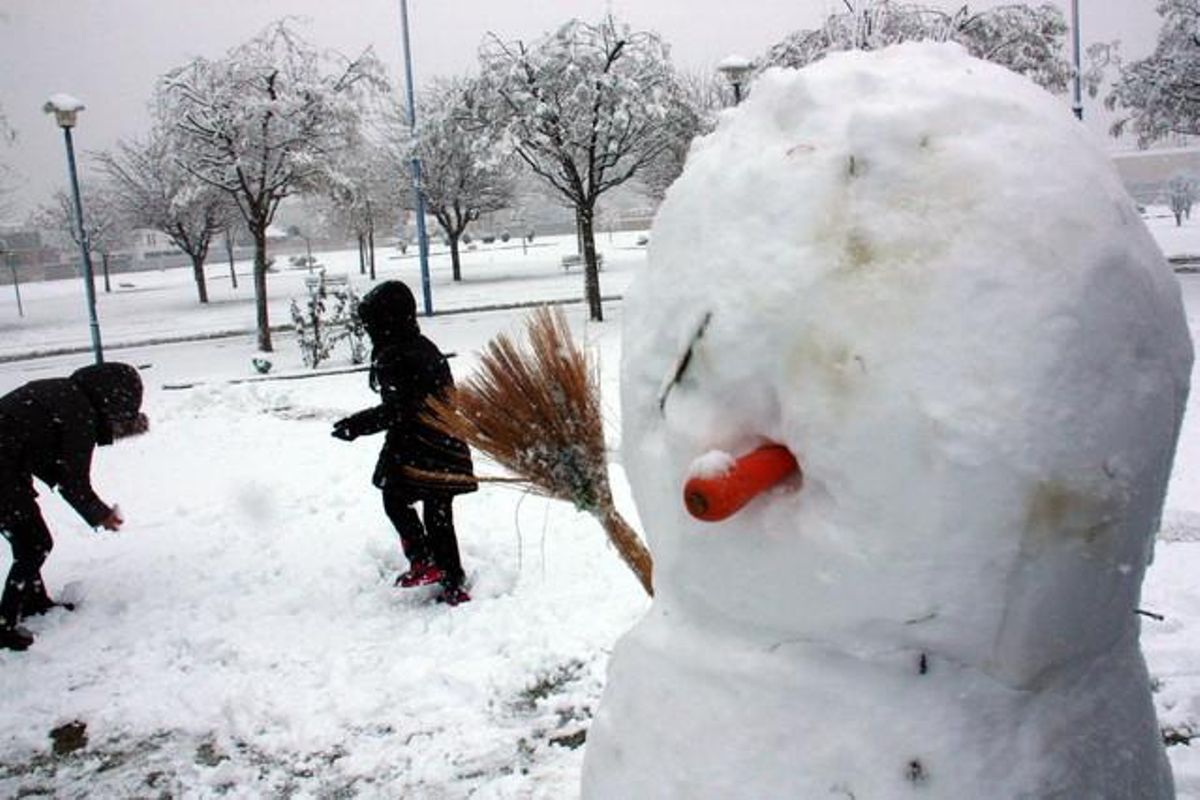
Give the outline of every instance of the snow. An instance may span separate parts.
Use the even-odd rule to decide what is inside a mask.
[[[1187,395],[1192,353],[1179,287],[1101,148],[1055,99],[1011,71],[969,58],[958,45],[916,44],[829,57],[800,72],[776,70],[759,77],[753,96],[696,145],[656,217],[648,262],[625,298],[621,388],[624,467],[656,562],[653,608],[614,649],[602,704],[588,737],[584,798],[900,797],[918,785],[928,797],[1172,797],[1135,615]],[[705,451],[745,454],[764,440],[786,444],[804,468],[805,488],[766,497],[717,526],[689,518],[678,488]],[[677,374],[681,338],[691,347],[688,368]],[[686,339],[701,314],[710,319],[702,338]],[[665,404],[660,402],[664,374],[678,378]]]
[[[145,365],[150,434],[97,451],[94,477],[102,498],[120,502],[128,522],[119,534],[91,532],[55,495],[44,491],[40,502],[57,540],[45,571],[52,594],[82,597],[79,610],[32,621],[38,641],[27,654],[0,653],[0,796],[381,797],[569,799],[578,797],[583,750],[569,748],[598,705],[612,644],[648,610],[647,600],[591,516],[494,484],[455,502],[456,521],[475,600],[454,610],[428,604],[422,591],[401,592],[390,585],[404,563],[369,478],[380,441],[337,442],[327,435],[331,420],[372,401],[362,374],[243,384],[224,381],[254,377],[252,335],[118,349],[114,346],[223,330],[247,330],[254,315],[248,279],[233,291],[219,258],[209,268],[214,303],[197,307],[189,269],[115,275],[112,295],[99,294],[100,314],[109,358]],[[1200,399],[1193,393],[1180,437],[1160,536],[1139,605],[1165,619],[1144,618],[1142,632],[1160,724],[1185,737],[1200,727]],[[522,312],[468,310],[539,298],[579,298],[583,277],[558,266],[569,241],[539,239],[527,250],[498,244],[464,252],[464,284],[451,286],[445,250],[434,248],[434,306],[457,312],[422,320],[423,330],[455,356],[451,363],[459,379],[473,371],[477,353],[495,332],[517,330]],[[82,287],[74,280],[21,286],[27,317],[19,318],[11,286],[0,286],[0,357],[88,344]],[[851,677],[831,690],[856,707],[837,714],[803,709],[824,724],[823,752],[836,761],[876,744],[884,717]],[[570,319],[599,357],[611,445],[619,446],[622,406],[617,387],[625,303],[609,302],[604,325],[585,324],[581,305],[569,306]],[[773,691],[771,658],[709,633],[681,643],[704,665],[726,644],[752,705]],[[634,234],[601,235],[604,294],[620,294],[646,261]],[[779,240],[752,226],[723,250],[729,279],[752,283],[745,266],[770,260]],[[85,353],[0,363],[0,393],[35,378],[63,375],[90,360]],[[1179,797],[1200,800],[1200,751],[1182,744],[1168,748]],[[51,758],[48,731],[73,719],[87,722],[89,745],[71,757]],[[1149,220],[1151,231],[1169,255],[1200,238],[1200,223]],[[271,274],[272,320],[285,321],[288,298],[303,296],[304,269]],[[768,756],[785,742],[730,725],[724,742]],[[669,340],[671,365],[696,331],[698,314],[676,317],[664,306],[654,316],[680,324]],[[1200,275],[1180,274],[1189,330],[1200,331]],[[639,521],[620,463],[612,464],[617,506],[636,529],[656,532]],[[278,334],[273,373],[303,372],[294,338]],[[415,258],[380,258],[380,279],[398,277],[419,286]],[[331,272],[349,272],[356,286],[366,286],[350,252],[316,254]],[[985,249],[973,255],[1003,277],[1013,265]],[[898,682],[896,696],[922,714],[927,695],[905,698],[912,684]],[[954,740],[957,753],[991,741],[987,732]],[[712,709],[698,704],[670,722],[683,727]],[[671,415],[689,398],[682,382],[667,400]],[[879,655],[912,668],[914,654],[894,649]],[[994,337],[1026,335],[1019,327],[995,324]],[[923,470],[901,481],[906,492],[928,477]],[[847,796],[840,785],[825,787],[819,796]],[[929,789],[943,772],[928,762]],[[715,315],[711,331],[721,342],[722,315]],[[651,394],[656,405],[663,375],[655,375]],[[163,384],[190,383],[196,388],[165,391]],[[933,659],[930,675],[954,666]],[[7,548],[0,547],[0,572],[9,565]],[[802,501],[814,490],[807,468]],[[829,653],[839,669],[855,662]],[[666,713],[669,693],[651,705]],[[802,618],[819,609],[791,607]],[[344,353],[327,367],[346,368]]]
[[[57,111],[70,112],[77,112],[86,109],[81,100],[69,94],[63,93],[54,93],[47,99],[44,110],[47,112]]]
[[[728,473],[735,466],[735,459],[730,453],[720,450],[711,450],[697,457],[691,464],[685,473],[687,478],[707,478],[720,476]]]
[[[0,796],[40,787],[59,796],[144,794],[260,796],[328,796],[347,791],[366,797],[568,797],[577,792],[580,750],[569,747],[598,695],[608,646],[645,609],[646,599],[591,517],[566,506],[494,486],[455,501],[459,534],[474,601],[453,610],[430,603],[432,589],[401,591],[391,585],[405,564],[370,477],[381,439],[342,443],[328,436],[331,421],[374,401],[362,372],[303,380],[229,384],[222,379],[254,377],[252,336],[111,350],[107,357],[144,365],[151,433],[96,452],[94,479],[102,498],[120,503],[128,523],[120,534],[92,532],[50,491],[40,499],[57,544],[44,572],[52,593],[82,598],[79,610],[32,621],[38,641],[27,654],[0,653],[5,699],[0,708]],[[497,245],[464,252],[464,285],[451,286],[448,259],[439,248],[433,262],[434,300],[444,308],[579,296],[583,277],[557,265],[570,242],[552,238],[528,248]],[[253,309],[225,284],[214,287],[216,310],[197,307],[187,269],[115,276],[138,287],[100,297],[106,341],[111,343],[245,325]],[[0,303],[7,350],[87,342],[78,280],[22,286],[27,318],[19,319],[11,292]],[[423,319],[423,329],[448,351],[459,378],[469,373],[488,338],[517,326],[520,312],[473,312]],[[644,252],[631,233],[598,237],[607,265],[601,279],[605,293],[618,294]],[[0,364],[0,393],[33,378],[65,374],[90,358],[82,354]],[[50,729],[77,719],[87,723],[89,747],[76,758],[42,764]],[[612,365],[619,342],[618,324],[587,327],[580,304],[567,307],[577,329]],[[273,373],[303,373],[295,339],[279,335]],[[276,306],[302,290],[305,271],[272,275]],[[382,260],[380,279],[398,277],[419,285],[415,259]],[[332,270],[352,271],[354,252],[319,254]],[[606,390],[615,389],[614,369],[605,371]],[[629,505],[616,472],[617,501]],[[9,568],[8,548],[1,548],[0,571]],[[163,385],[192,383],[192,390],[164,390]],[[346,368],[344,353],[329,368]],[[619,322],[619,305],[605,308]]]

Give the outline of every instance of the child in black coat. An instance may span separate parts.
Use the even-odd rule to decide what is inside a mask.
[[[54,544],[38,507],[32,479],[34,475],[58,492],[89,525],[117,531],[124,522],[115,506],[109,506],[97,496],[90,483],[91,458],[95,447],[147,429],[146,417],[140,413],[143,386],[136,368],[123,363],[104,363],[78,369],[70,377],[32,381],[0,398],[0,532],[12,548],[13,561],[0,600],[0,649],[25,650],[34,638],[18,624],[22,618],[43,613],[56,606],[47,593],[39,571]]]
[[[373,484],[382,490],[384,509],[397,531],[410,568],[397,578],[397,586],[409,587],[438,583],[442,584],[437,600],[454,606],[471,599],[463,587],[464,578],[452,516],[453,496],[477,490],[469,449],[463,441],[436,430],[421,418],[430,397],[444,397],[454,384],[445,356],[418,328],[414,295],[404,283],[393,280],[380,284],[363,298],[357,310],[373,346],[369,386],[381,396],[380,404],[335,422],[332,436],[346,440],[387,430],[386,438],[373,475]],[[422,503],[423,523],[413,507],[418,500]]]

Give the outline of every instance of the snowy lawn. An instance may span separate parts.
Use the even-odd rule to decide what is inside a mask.
[[[329,438],[329,422],[372,401],[363,373],[233,385],[223,379],[251,377],[252,337],[113,350],[108,357],[145,366],[151,435],[97,451],[94,478],[102,498],[120,503],[129,522],[120,534],[93,533],[55,496],[43,491],[42,506],[58,542],[44,572],[52,593],[80,599],[79,609],[32,621],[38,641],[27,654],[0,653],[0,796],[576,798],[582,737],[601,691],[607,655],[614,641],[647,608],[647,600],[591,518],[563,505],[492,486],[456,501],[457,524],[474,601],[453,610],[428,603],[429,590],[397,591],[391,583],[405,563],[369,478],[380,439],[346,443]],[[1195,392],[1183,431],[1162,536],[1141,605],[1166,619],[1146,619],[1143,629],[1162,724],[1184,740],[1200,726],[1200,392]],[[134,287],[100,299],[107,342],[135,342],[205,331],[247,328],[251,315],[248,282],[236,293],[214,280],[214,307],[195,308],[187,269],[118,277]],[[567,243],[539,249],[492,249],[467,254],[464,286],[450,286],[443,257],[434,260],[434,302],[443,308],[578,296],[583,279],[557,265]],[[79,282],[23,286],[27,317],[19,320],[9,287],[0,287],[0,356],[87,343]],[[460,313],[422,321],[426,333],[457,356],[451,363],[460,379],[472,371],[480,348],[498,331],[516,329],[521,311]],[[620,303],[608,303],[603,325],[585,324],[582,306],[569,306],[572,323],[599,355],[612,444],[617,443]],[[605,243],[604,293],[619,294],[645,255],[629,233]],[[65,374],[89,359],[83,354],[0,364],[0,393],[34,378]],[[1200,753],[1183,743],[1170,748],[1180,797],[1200,799]],[[301,295],[303,272],[273,275],[274,322],[286,322],[286,298]],[[55,756],[50,731],[76,721],[85,724],[86,746]],[[1200,331],[1200,276],[1181,276],[1193,337]],[[1150,222],[1166,249],[1200,240],[1200,228],[1169,229]],[[280,334],[275,372],[300,371],[295,341]],[[414,259],[382,261],[381,277],[400,276],[418,288]],[[618,507],[637,525],[619,465],[613,464]],[[320,254],[333,271],[355,272],[352,253]],[[59,736],[63,752],[83,742]],[[0,549],[0,571],[9,565],[7,548]]]

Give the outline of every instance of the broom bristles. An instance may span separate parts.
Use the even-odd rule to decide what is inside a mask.
[[[573,502],[586,510],[593,510],[607,493],[607,464],[599,398],[598,377],[582,349],[574,344],[563,312],[542,307],[527,320],[528,351],[523,350],[506,334],[501,334],[488,344],[477,372],[444,400],[430,402],[433,424],[471,444],[529,484],[530,489],[549,496]]]
[[[501,333],[486,346],[477,372],[443,400],[430,400],[427,418],[437,428],[464,441],[491,457],[533,492],[572,503],[600,518],[615,546],[650,593],[650,555],[613,506],[608,477],[598,372],[585,353],[574,341],[563,311],[541,306],[526,321],[527,348],[520,347],[510,336]]]

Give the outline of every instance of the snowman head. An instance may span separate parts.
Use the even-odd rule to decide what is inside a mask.
[[[715,133],[697,142],[655,220],[648,264],[627,295],[622,366],[623,455],[627,473],[655,558],[656,603],[697,625],[723,626],[773,643],[814,640],[871,647],[938,646],[1007,674],[1003,653],[1039,651],[1045,664],[1109,643],[1129,626],[1163,497],[1192,357],[1176,283],[1103,153],[1062,103],[1017,74],[970,57],[956,45],[910,44],[875,52],[832,55],[802,71],[772,70],[760,77],[749,100],[724,115]],[[786,446],[802,469],[721,523],[698,521],[685,509],[681,490],[689,475],[769,443]]]

